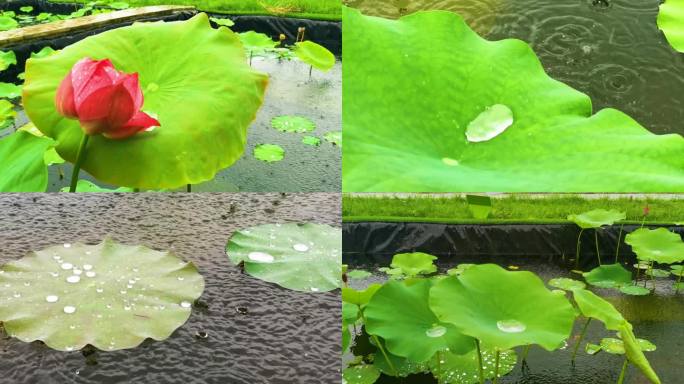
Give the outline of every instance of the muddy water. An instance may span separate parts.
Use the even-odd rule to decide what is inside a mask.
[[[655,22],[661,0],[389,0],[345,0],[347,4],[361,9],[368,14],[395,18],[418,10],[443,9],[460,13],[477,32],[489,39],[518,38],[530,43],[550,75],[591,96],[595,110],[610,107],[621,109],[654,133],[684,133],[684,54],[675,52],[668,44]]]
[[[634,330],[637,336],[655,342],[658,350],[645,354],[664,383],[679,383],[681,379],[681,362],[684,356],[684,292],[675,297],[670,289],[671,282],[662,282],[658,287],[658,295],[637,297],[624,295],[611,290],[593,290],[609,301],[634,325]],[[582,325],[582,321],[577,321],[573,333],[566,347],[554,352],[548,352],[539,347],[531,347],[524,370],[519,362],[512,372],[498,381],[505,384],[608,384],[617,382],[623,359],[619,356],[602,353],[592,356],[583,352],[581,347],[574,367],[570,364],[570,360],[574,343]],[[568,269],[559,263],[533,258],[511,258],[499,257],[486,261],[496,263],[505,267],[511,265],[537,273],[545,282],[554,277],[578,277],[569,275]],[[373,272],[373,276],[361,281],[351,281],[351,287],[362,288],[373,282],[383,282],[386,278],[384,274],[377,272],[377,268],[385,265],[356,264],[352,257],[345,257],[344,262],[351,264],[349,269],[358,268]],[[430,376],[416,376],[401,380],[384,376],[377,384],[437,384]],[[613,332],[607,332],[599,322],[595,321],[590,324],[585,340],[598,344],[603,337],[615,337]],[[462,258],[457,259],[439,258],[438,263],[439,269],[442,273],[460,263],[477,263],[483,260]],[[645,384],[649,381],[632,366],[625,380],[625,384]],[[347,355],[345,361],[352,357]]]
[[[244,275],[228,261],[223,248],[234,230],[265,223],[311,221],[339,226],[340,200],[336,194],[141,194],[84,194],[74,195],[0,194],[0,243],[2,247],[0,262],[19,259],[31,251],[51,245],[79,241],[95,244],[108,235],[118,242],[146,245],[156,249],[172,250],[180,257],[195,263],[206,280],[206,288],[200,300],[203,306],[194,308],[189,321],[164,342],[149,341],[134,349],[111,352],[98,352],[86,359],[81,352],[57,352],[36,342],[26,343],[7,337],[0,338],[0,382],[13,384],[92,383],[272,384],[313,383],[338,384],[340,364],[339,291],[317,294],[295,292]],[[207,332],[208,339],[196,339],[197,331]],[[246,308],[247,314],[240,314],[235,308]]]

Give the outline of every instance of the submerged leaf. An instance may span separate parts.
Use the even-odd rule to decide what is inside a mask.
[[[304,41],[295,43],[294,52],[299,59],[308,64],[321,71],[326,72],[333,68],[335,64],[335,56],[329,50],[322,46],[311,41]]]
[[[678,263],[684,261],[684,242],[678,233],[671,232],[666,228],[661,227],[654,230],[646,228],[641,228],[629,234],[625,237],[625,242],[631,246],[634,252],[640,260],[649,262],[652,261],[667,264]]]
[[[284,157],[285,152],[283,148],[278,145],[272,144],[260,144],[254,147],[254,157],[259,160],[267,162],[274,162],[281,161]]]
[[[227,245],[226,249],[229,259],[235,264],[244,263],[244,271],[255,277],[294,290],[308,292],[326,292],[340,287],[341,273],[341,230],[327,225],[308,223],[304,224],[289,223],[285,224],[267,224],[242,230],[234,233]]]
[[[165,340],[190,317],[192,304],[201,294],[204,288],[204,280],[192,263],[183,262],[173,254],[154,250],[141,246],[129,246],[106,240],[97,245],[67,244],[50,247],[4,265],[0,277],[0,296],[8,299],[0,301],[0,318],[8,334],[26,342],[40,340],[50,347],[62,351],[77,350],[89,344],[101,350],[116,350],[136,347],[148,337],[157,340]]]
[[[594,210],[575,215],[570,215],[566,218],[576,224],[581,228],[586,229],[603,227],[601,226],[611,225],[618,221],[624,220],[626,216],[625,212],[620,212],[613,210],[596,209]]]

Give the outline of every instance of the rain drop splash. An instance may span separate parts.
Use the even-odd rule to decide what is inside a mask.
[[[436,325],[426,331],[426,336],[433,338],[441,337],[442,336],[446,334],[447,330],[445,327],[437,325]]]
[[[296,251],[303,252],[305,252],[309,250],[309,248],[308,246],[304,244],[298,243],[299,244],[294,244],[293,247]]]
[[[516,320],[503,320],[497,322],[497,326],[500,331],[507,333],[520,333],[525,331],[526,327],[524,324]]]
[[[70,283],[78,283],[80,280],[80,276],[76,275],[72,275],[72,276],[67,277],[66,281]]]
[[[481,142],[488,141],[503,133],[506,129],[512,125],[514,121],[512,112],[510,108],[501,104],[496,104],[489,107],[479,115],[475,119],[471,121],[466,130],[466,137],[469,142]]]
[[[191,303],[187,301],[184,301],[180,303],[180,306],[183,308],[189,308],[191,307]]]
[[[45,300],[50,303],[53,303],[58,301],[58,296],[54,295],[50,295],[46,296]]]
[[[274,257],[271,255],[267,253],[261,252],[251,252],[248,254],[248,258],[252,261],[266,263],[271,263],[274,261]]]
[[[71,314],[75,312],[76,310],[77,309],[73,306],[65,306],[63,309],[63,311],[67,314]]]

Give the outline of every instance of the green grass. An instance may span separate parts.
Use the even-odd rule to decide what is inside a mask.
[[[684,222],[684,200],[675,200],[660,198],[645,198],[625,196],[618,198],[609,198],[605,197],[588,199],[577,195],[564,195],[537,197],[530,195],[513,195],[492,198],[492,210],[486,223],[504,223],[521,222],[557,223],[568,222],[566,216],[600,208],[626,212],[628,222],[640,223],[643,217],[643,207],[648,203],[650,213],[646,219],[646,223],[673,223]],[[343,220],[348,222],[357,221],[379,221],[402,222],[412,221],[450,223],[479,223],[484,221],[474,219],[463,196],[437,197],[433,196],[389,197],[385,195],[376,196],[366,195],[343,195]]]
[[[194,6],[200,10],[213,13],[264,15],[273,15],[314,19],[325,20],[341,20],[341,0],[122,0],[134,7],[160,5],[187,5]],[[56,3],[86,3],[92,0],[49,0]]]

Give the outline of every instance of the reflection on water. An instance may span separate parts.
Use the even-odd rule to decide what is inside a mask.
[[[367,14],[395,18],[418,10],[441,9],[460,13],[472,28],[490,40],[517,38],[530,43],[550,75],[591,96],[595,110],[611,107],[624,111],[654,133],[684,133],[684,55],[670,47],[656,23],[660,0],[410,0],[345,0],[346,4],[360,9]]]

